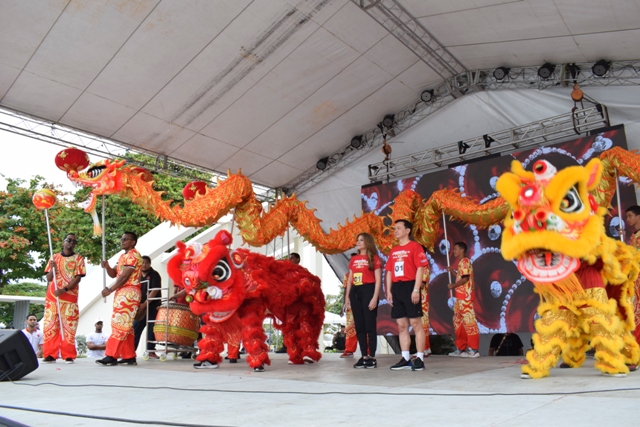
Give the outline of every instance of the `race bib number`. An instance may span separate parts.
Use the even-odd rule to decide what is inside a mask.
[[[399,277],[404,276],[404,262],[402,261],[396,261],[394,265],[394,277]]]
[[[357,286],[363,284],[362,279],[362,275],[364,275],[360,272],[356,273],[354,273],[353,278],[353,284]]]

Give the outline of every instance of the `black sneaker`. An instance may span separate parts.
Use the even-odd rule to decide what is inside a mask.
[[[361,369],[365,368],[366,361],[363,356],[357,362],[357,363],[352,366],[356,369]]]
[[[233,359],[228,359],[229,363],[236,364],[238,360],[238,359],[231,358]]]
[[[208,361],[203,361],[201,362],[197,362],[192,366],[196,369],[216,369],[219,367],[217,363],[213,363]]]
[[[56,361],[56,359],[55,358],[51,356],[48,356],[43,359],[43,362],[50,363],[55,363]]]
[[[391,370],[410,370],[412,366],[412,363],[403,357],[398,363],[390,367]]]
[[[100,365],[107,366],[117,366],[118,362],[117,359],[114,358],[110,356],[107,356],[102,359],[96,360],[96,363]]]
[[[366,360],[365,361],[365,368],[368,369],[372,369],[377,368],[377,362],[375,358],[370,358]]]
[[[260,366],[253,368],[253,372],[264,372],[265,370],[264,365],[260,365]]]
[[[74,359],[72,358],[67,358],[66,360],[65,358],[65,363],[68,364],[72,364],[74,363]]]
[[[418,358],[414,359],[416,360],[413,360],[411,368],[412,371],[419,371],[424,370],[424,363],[422,359]]]
[[[133,358],[117,360],[117,364],[132,365],[137,365],[136,358],[135,357]]]

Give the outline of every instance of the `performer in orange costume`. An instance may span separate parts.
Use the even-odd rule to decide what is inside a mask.
[[[631,235],[629,244],[635,248],[640,250],[640,206],[635,205],[628,208],[625,213],[626,215],[627,224],[634,227],[634,233]],[[633,305],[635,317],[635,323],[636,327],[633,333],[637,343],[638,342],[640,345],[640,275],[635,283],[635,296],[633,301]]]
[[[426,358],[431,354],[430,343],[429,306],[429,299],[428,288],[430,276],[430,267],[428,263],[423,268],[423,285],[421,289],[422,319],[421,320],[422,326],[425,333],[425,345],[424,354]]]
[[[112,331],[106,345],[105,358],[97,360],[96,363],[107,366],[112,366],[121,363],[131,365],[136,365],[136,354],[134,346],[134,339],[133,322],[141,300],[140,280],[142,269],[142,259],[140,254],[135,248],[137,237],[135,233],[125,232],[121,239],[121,248],[126,252],[120,256],[116,269],[111,268],[107,260],[102,261],[102,267],[106,269],[108,275],[112,278],[118,277],[115,284],[102,290],[102,296],[106,297],[115,291],[111,324]],[[118,361],[119,356],[123,359]]]
[[[450,267],[456,274],[456,282],[448,285],[449,289],[455,289],[455,295],[456,301],[454,305],[454,316],[453,320],[456,337],[456,350],[448,355],[452,356],[469,357],[474,358],[479,357],[479,331],[473,306],[474,296],[474,283],[472,263],[466,256],[467,245],[461,241],[454,244],[453,255],[457,262],[457,268]]]
[[[79,315],[78,302],[78,286],[80,281],[86,274],[85,262],[82,256],[73,252],[77,241],[75,234],[67,234],[64,239],[62,252],[54,254],[54,258],[56,279],[54,283],[50,260],[45,270],[47,279],[49,283],[46,296],[44,320],[44,341],[43,350],[44,362],[55,362],[59,354],[68,363],[73,363],[77,355],[75,344],[75,338]],[[64,340],[62,337],[60,329],[61,323],[64,330]],[[59,312],[56,297],[59,301],[60,314]]]

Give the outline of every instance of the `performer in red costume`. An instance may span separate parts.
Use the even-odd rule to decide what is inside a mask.
[[[423,284],[421,290],[421,294],[422,314],[421,321],[422,325],[425,335],[425,340],[424,357],[428,357],[431,353],[430,342],[429,335],[430,337],[429,310],[429,296],[428,289],[430,278],[430,268],[428,262],[423,269]]]
[[[628,208],[625,213],[626,215],[626,220],[628,225],[634,228],[634,231],[630,238],[629,244],[635,248],[640,250],[640,206],[635,205]],[[635,318],[635,323],[636,327],[633,334],[637,342],[640,344],[640,276],[635,283],[635,294],[633,303]]]
[[[408,220],[397,220],[394,225],[394,235],[399,244],[391,249],[385,269],[387,273],[385,279],[387,300],[392,307],[391,317],[395,319],[398,325],[402,359],[389,369],[396,370],[409,370],[418,371],[424,369],[424,359],[425,336],[421,321],[422,315],[422,310],[420,292],[423,276],[423,269],[428,263],[424,250],[420,244],[409,240],[413,226]],[[411,363],[410,356],[410,346],[411,340],[409,332],[409,325],[411,325],[415,334],[417,353],[416,359]]]
[[[343,281],[345,306],[343,310],[346,316],[346,338],[345,349],[340,358],[352,358],[357,348],[358,341],[356,336],[356,332],[353,314],[351,307],[346,307],[346,301],[348,296],[347,291],[349,276],[349,271],[344,276]],[[352,253],[350,257],[351,259],[358,254]]]
[[[376,321],[379,296],[381,285],[381,275],[382,263],[377,254],[377,250],[373,237],[367,233],[362,233],[357,236],[356,247],[359,253],[350,259],[349,274],[345,296],[345,306],[352,309],[356,332],[362,356],[354,366],[354,368],[377,368],[377,363],[375,357],[377,346]]]
[[[456,337],[456,350],[448,355],[455,356],[475,358],[479,357],[479,332],[473,306],[474,296],[474,285],[473,268],[470,259],[466,257],[467,245],[463,242],[456,242],[453,249],[454,265],[448,268],[456,273],[456,282],[448,285],[449,289],[455,289],[455,293],[456,301],[454,305],[454,316],[453,320]]]
[[[80,281],[86,274],[85,261],[81,255],[74,253],[74,249],[77,242],[76,235],[71,233],[66,235],[63,241],[63,251],[54,255],[53,259],[56,281],[53,280],[52,264],[50,260],[45,270],[47,279],[49,283],[46,296],[44,320],[44,343],[43,350],[44,362],[55,362],[59,355],[68,363],[73,363],[77,355],[75,343],[75,338],[79,315],[78,302],[78,286]],[[61,323],[63,328],[64,340],[60,330]],[[60,312],[58,312],[58,304],[55,299],[58,299]]]
[[[142,269],[142,257],[135,247],[138,238],[134,232],[125,232],[121,239],[121,248],[126,252],[120,256],[116,269],[112,268],[106,260],[102,262],[102,267],[106,269],[108,275],[112,278],[117,278],[115,284],[102,290],[102,296],[106,297],[115,291],[111,324],[112,331],[107,343],[105,351],[105,357],[96,361],[99,365],[113,366],[119,363],[131,365],[136,365],[136,354],[134,346],[134,339],[133,322],[141,299],[140,280]]]

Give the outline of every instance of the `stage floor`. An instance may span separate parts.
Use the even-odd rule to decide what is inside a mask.
[[[288,366],[286,354],[272,355],[272,365],[263,373],[252,373],[243,360],[236,365],[226,362],[217,370],[194,370],[190,360],[146,361],[139,359],[138,366],[101,367],[95,364],[95,359],[79,359],[73,366],[63,363],[45,364],[16,383],[0,383],[0,405],[94,417],[109,417],[169,425],[244,426],[332,426],[336,425],[401,426],[437,425],[444,426],[548,426],[552,425],[613,426],[636,426],[640,393],[640,371],[623,378],[604,377],[593,369],[593,359],[588,359],[582,369],[553,369],[550,378],[539,380],[520,380],[520,364],[524,359],[513,357],[482,357],[474,360],[432,355],[426,361],[426,371],[392,371],[388,368],[400,358],[396,355],[379,356],[377,369],[352,369],[356,359],[340,359],[338,354],[326,354],[318,365]],[[0,416],[31,426],[90,426],[94,427],[128,425],[123,422],[30,412],[0,407]]]

